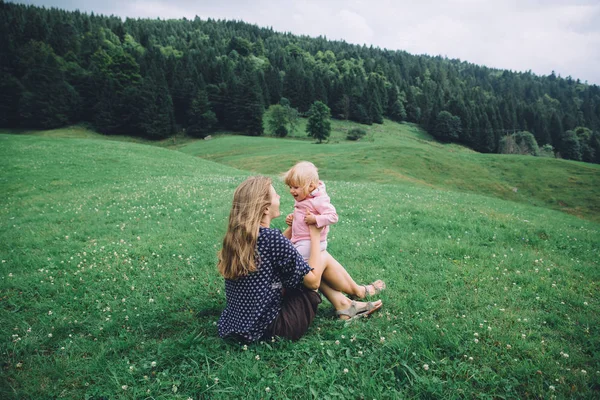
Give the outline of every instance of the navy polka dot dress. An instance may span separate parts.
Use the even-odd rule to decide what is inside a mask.
[[[235,336],[249,342],[258,340],[263,336],[268,326],[277,316],[281,310],[282,296],[282,288],[301,288],[304,276],[312,270],[289,240],[283,236],[280,230],[260,227],[257,243],[257,249],[259,256],[258,270],[236,280],[225,279],[225,291],[227,304],[219,319],[218,328],[220,337]]]

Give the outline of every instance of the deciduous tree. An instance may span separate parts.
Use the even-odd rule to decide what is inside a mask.
[[[328,138],[331,132],[330,109],[323,103],[317,100],[311,107],[309,111],[309,115],[307,127],[307,131],[308,135],[318,140],[319,143]]]

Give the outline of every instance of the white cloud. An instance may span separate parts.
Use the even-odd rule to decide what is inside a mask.
[[[337,14],[338,28],[336,36],[340,39],[344,39],[348,42],[360,44],[368,43],[372,43],[374,34],[373,30],[362,16],[352,11],[344,9]]]

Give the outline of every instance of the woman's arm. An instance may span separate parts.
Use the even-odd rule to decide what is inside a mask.
[[[282,234],[285,237],[289,240],[291,240],[292,235],[292,231],[291,227],[288,226],[284,231]]]
[[[282,234],[285,237],[289,240],[291,240],[292,236],[292,230],[293,218],[293,214],[289,214],[286,218],[286,224],[288,225],[287,227]]]
[[[322,230],[313,225],[309,226],[311,240],[310,251],[310,256],[308,262],[309,266],[314,269],[306,274],[303,281],[304,286],[310,289],[316,290],[319,288],[322,274],[322,260],[320,248],[320,231]]]

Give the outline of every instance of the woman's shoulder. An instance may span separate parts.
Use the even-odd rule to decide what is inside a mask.
[[[269,244],[280,243],[287,244],[289,241],[282,233],[279,229],[274,228],[270,228],[260,227],[259,234],[259,244]]]
[[[273,228],[260,227],[259,232],[259,239],[268,240],[276,240],[280,238],[285,238],[279,229]]]

